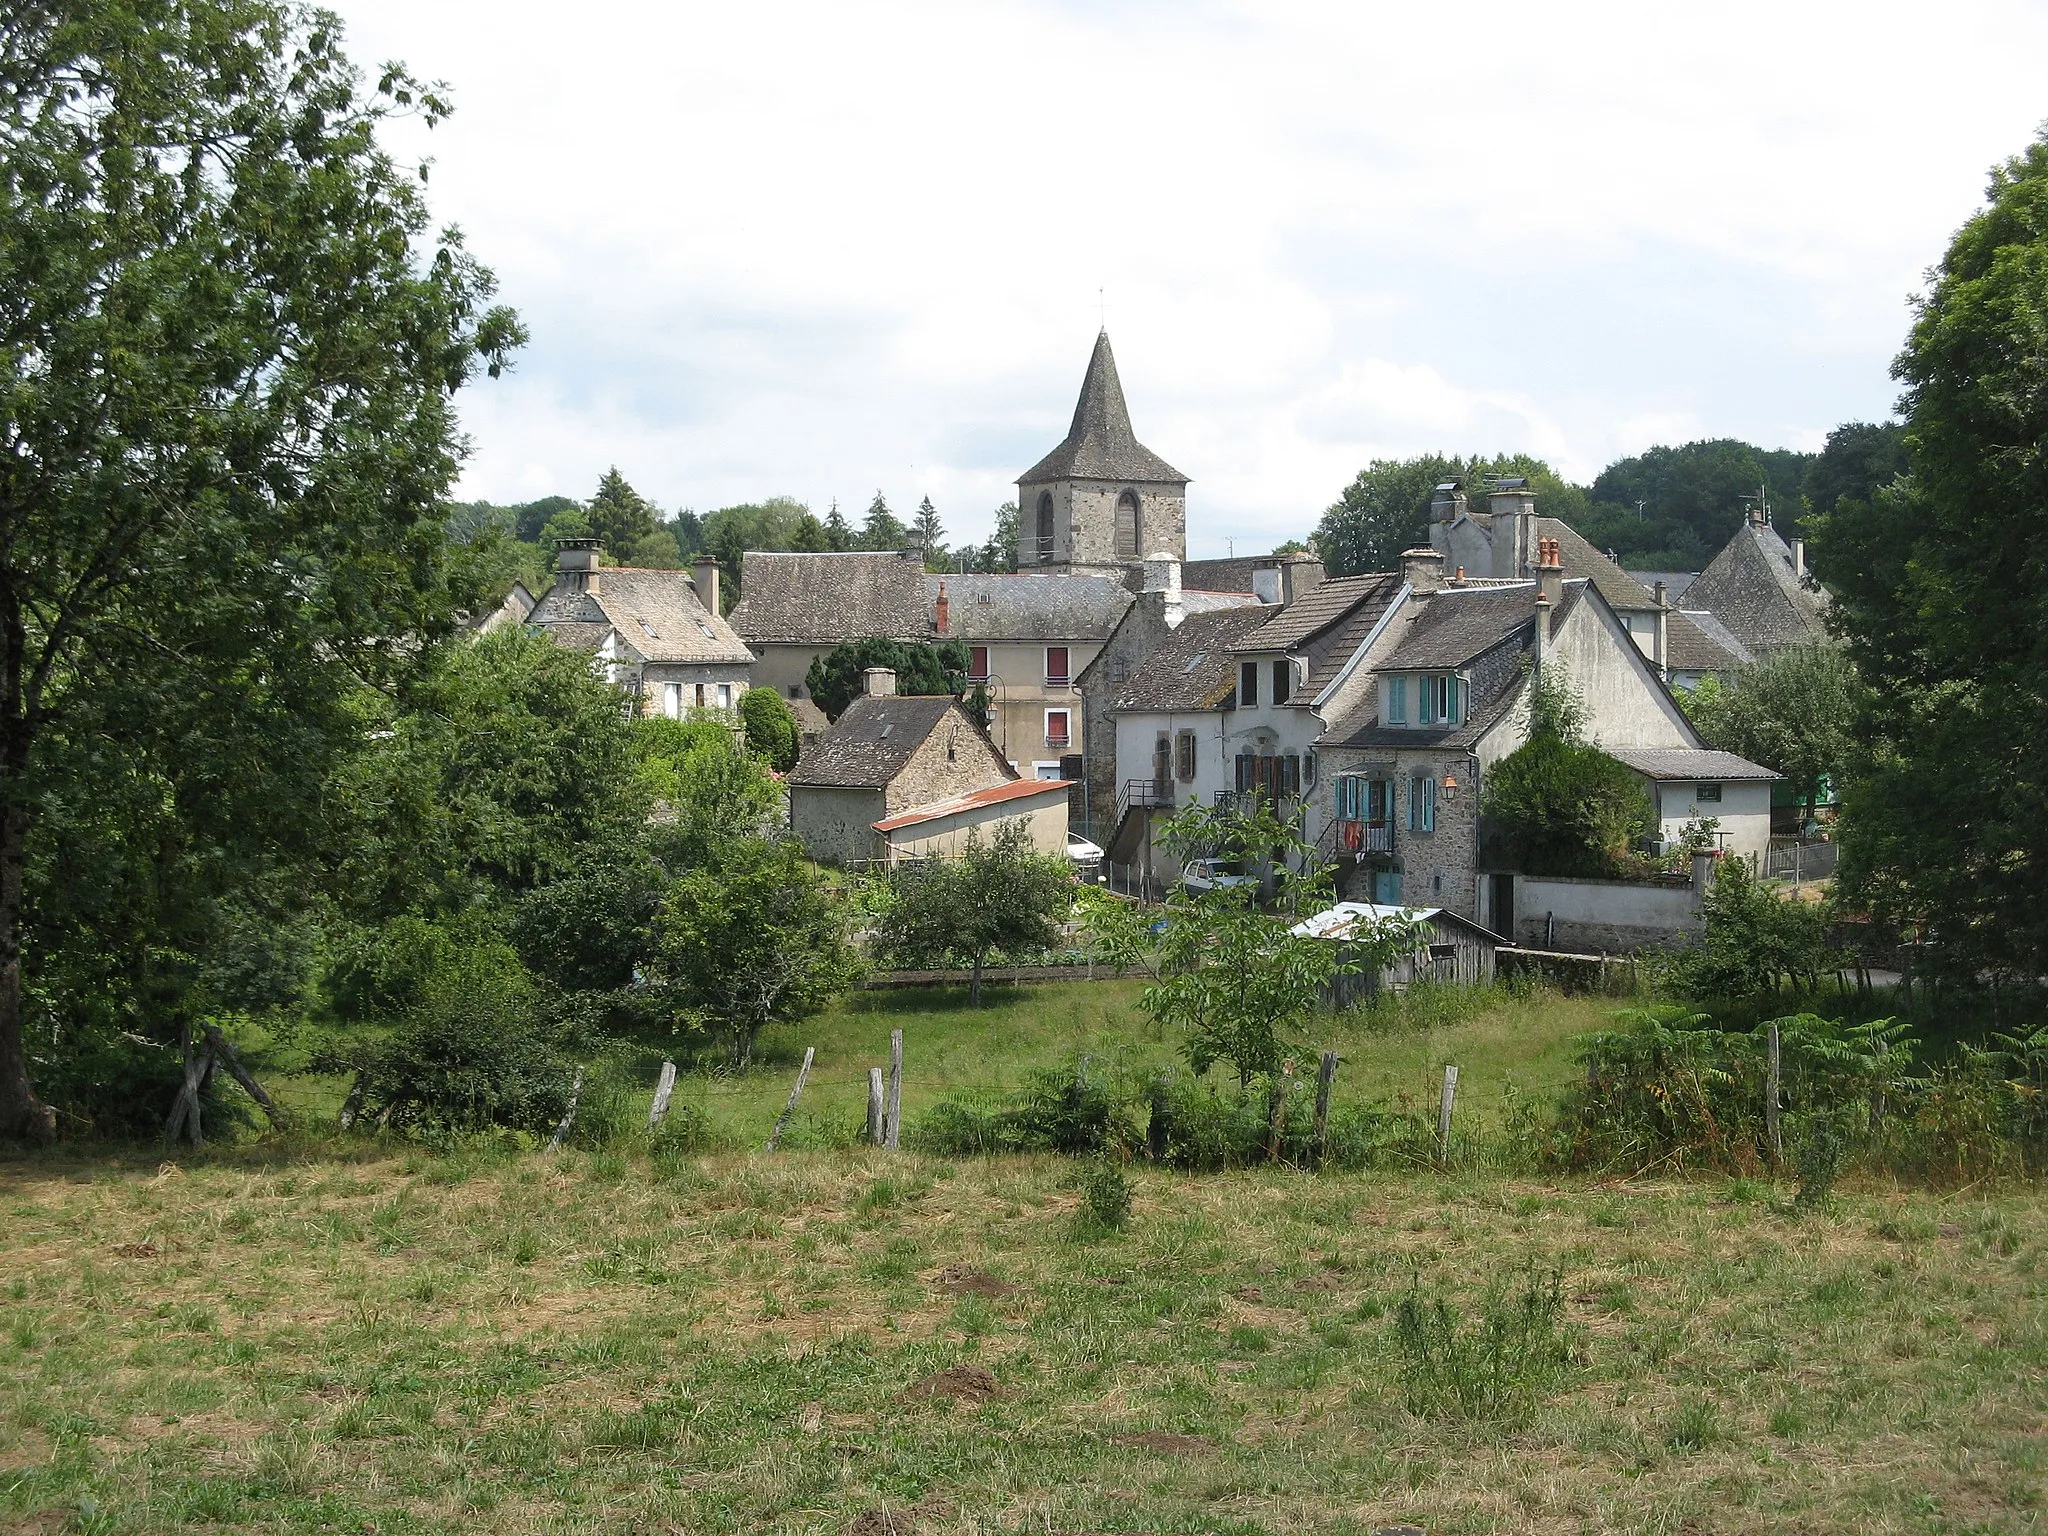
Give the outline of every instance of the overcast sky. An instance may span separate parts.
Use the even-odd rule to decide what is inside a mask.
[[[1259,549],[1303,533],[1368,458],[1428,451],[1530,450],[1579,479],[1646,445],[1717,435],[1812,450],[1838,421],[1882,418],[1897,392],[1887,373],[1922,273],[1981,199],[1988,167],[2021,148],[2048,112],[2048,5],[2028,4],[1757,6],[1080,3],[829,4],[338,0],[360,63],[398,59],[451,87],[457,115],[434,132],[395,135],[401,153],[430,152],[435,214],[460,225],[533,331],[515,374],[468,391],[466,495],[502,500],[589,493],[608,464],[665,507],[709,508],[783,493],[857,516],[879,486],[902,513],[930,494],[953,536],[981,535],[1018,474],[1063,437],[1100,315],[1105,315],[1139,437],[1190,477],[1190,553]]]

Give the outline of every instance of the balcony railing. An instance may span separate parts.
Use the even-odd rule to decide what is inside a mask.
[[[1070,736],[1064,735],[1056,736],[1049,734],[1045,737],[1045,746],[1049,749],[1054,749],[1064,753],[1069,750],[1071,740]]]
[[[1334,823],[1335,832],[1334,841],[1335,852],[1349,854],[1386,854],[1392,852],[1393,830],[1391,824],[1384,821],[1371,822],[1352,819],[1341,819]]]

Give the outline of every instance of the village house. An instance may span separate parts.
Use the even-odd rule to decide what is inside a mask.
[[[1584,704],[1588,738],[1619,759],[1622,749],[1659,749],[1650,773],[1678,775],[1667,782],[1718,785],[1734,781],[1728,755],[1709,751],[1624,618],[1590,578],[1566,579],[1559,543],[1539,535],[1532,581],[1443,581],[1426,558],[1404,560],[1404,590],[1357,664],[1372,680],[1332,722],[1319,748],[1319,796],[1325,801],[1327,851],[1339,862],[1340,894],[1383,904],[1430,904],[1511,936],[1514,875],[1490,866],[1481,842],[1479,795],[1486,772],[1526,741],[1531,680],[1547,673],[1560,678]],[[1768,797],[1760,818],[1738,797],[1721,828],[1732,848],[1768,842]],[[1746,763],[1743,776],[1771,776]]]
[[[641,713],[676,718],[693,709],[733,709],[747,688],[755,656],[718,612],[719,567],[714,559],[699,560],[693,572],[602,566],[598,539],[563,540],[556,556],[557,581],[535,604],[525,621],[563,646],[589,653],[612,681],[636,697]]]
[[[967,649],[969,686],[985,688],[990,702],[989,734],[1018,773],[1042,779],[1077,777],[1085,733],[1076,682],[1133,602],[1121,580],[1107,575],[1044,575],[927,574],[917,553],[746,553],[742,597],[731,616],[734,627],[758,657],[753,681],[777,689],[797,706],[807,702],[806,676],[812,662],[843,642],[874,637],[931,644],[955,641]]]
[[[1750,657],[1763,659],[1781,651],[1826,641],[1827,597],[1806,571],[1804,539],[1795,539],[1788,543],[1760,511],[1751,513],[1720,553],[1685,590],[1686,608],[1709,612]]]
[[[1021,823],[1033,848],[1066,854],[1068,783],[1020,777],[958,701],[949,696],[899,696],[891,669],[870,668],[863,693],[809,746],[788,778],[790,826],[814,860],[835,865],[884,864],[957,852],[972,832],[987,842],[1004,823]]]

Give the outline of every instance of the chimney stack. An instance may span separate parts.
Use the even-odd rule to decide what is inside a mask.
[[[1185,614],[1181,580],[1181,564],[1171,552],[1159,551],[1145,559],[1142,594],[1147,594],[1146,600],[1159,606],[1165,625],[1170,629],[1177,628]]]
[[[865,696],[878,698],[895,696],[897,691],[897,674],[894,669],[883,667],[865,668],[863,674]]]
[[[1561,603],[1563,579],[1560,540],[1544,537],[1538,539],[1535,574],[1539,590],[1543,598],[1553,609]]]
[[[557,540],[556,567],[558,581],[571,591],[594,596],[601,592],[599,570],[602,541],[595,538]]]
[[[1790,542],[1796,580],[1803,582],[1806,576],[1805,541],[1803,537],[1795,537]]]
[[[1281,595],[1283,604],[1290,606],[1322,584],[1327,571],[1321,559],[1298,553],[1284,557],[1281,566]]]
[[[1468,501],[1460,481],[1454,479],[1438,484],[1434,490],[1430,507],[1431,522],[1450,523],[1468,510]]]
[[[949,602],[945,583],[940,581],[934,607],[934,627],[937,634],[944,637],[949,631]]]
[[[1653,661],[1660,677],[1667,681],[1669,677],[1668,656],[1668,625],[1669,609],[1667,584],[1661,580],[1654,583],[1653,594],[1656,610],[1653,655]]]
[[[1400,561],[1402,578],[1416,595],[1420,596],[1435,592],[1442,584],[1443,556],[1432,547],[1418,546],[1401,552]]]
[[[1519,577],[1527,570],[1535,553],[1535,492],[1529,487],[1526,477],[1515,476],[1496,479],[1487,497],[1491,523],[1490,540],[1494,553],[1494,574]]]
[[[721,569],[715,557],[708,554],[699,557],[695,562],[693,579],[696,592],[700,602],[707,612],[715,617],[720,616],[721,591],[720,582]]]

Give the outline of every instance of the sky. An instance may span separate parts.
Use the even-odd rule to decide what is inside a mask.
[[[929,495],[952,538],[982,537],[1017,476],[1063,438],[1097,327],[1107,324],[1139,438],[1189,476],[1190,556],[1254,552],[1303,534],[1369,459],[1427,452],[1530,451],[1578,481],[1647,446],[1724,436],[1813,451],[1840,421],[1883,419],[1897,396],[1889,371],[1926,270],[1981,201],[1989,167],[2021,149],[2048,115],[2048,85],[2021,61],[2048,57],[2048,4],[1589,4],[821,3],[475,0],[332,0],[365,67],[395,59],[449,87],[457,112],[434,130],[397,124],[387,141],[402,158],[429,157],[434,216],[459,227],[532,332],[514,373],[464,392],[465,496],[501,501],[588,494],[609,465],[664,508],[711,508],[783,494],[858,517],[878,488],[901,515]]]

